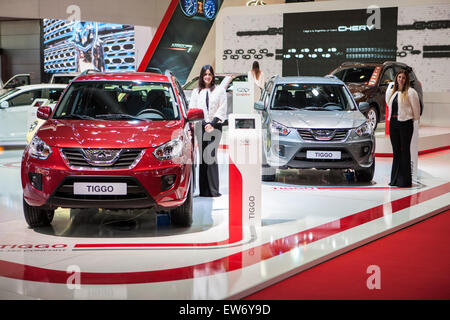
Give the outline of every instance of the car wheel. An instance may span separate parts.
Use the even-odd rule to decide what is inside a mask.
[[[29,206],[23,198],[23,208],[25,219],[28,225],[32,228],[38,227],[49,226],[53,220],[54,214],[54,210],[44,208],[40,207]]]
[[[262,159],[262,181],[270,182],[271,181],[275,181],[276,177],[276,169],[272,167],[268,164],[267,163],[264,151],[263,150]]]
[[[373,106],[372,105],[367,113],[367,115],[368,121],[374,131],[376,129],[379,121],[378,113],[376,107]]]
[[[192,191],[193,183],[191,182],[185,202],[180,206],[170,211],[170,215],[171,223],[176,226],[181,227],[191,227],[193,220],[192,218],[193,214],[193,198]]]
[[[369,182],[373,180],[375,169],[375,159],[372,164],[369,168],[365,168],[360,170],[355,170],[355,174],[358,181],[361,182]]]

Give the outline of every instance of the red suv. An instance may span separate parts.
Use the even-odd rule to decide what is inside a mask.
[[[146,208],[169,211],[172,223],[181,226],[190,226],[192,222],[192,206],[194,155],[193,121],[203,119],[203,111],[198,109],[188,109],[185,96],[176,78],[169,73],[164,75],[148,73],[87,73],[73,80],[63,94],[54,111],[47,107],[39,107],[38,117],[47,121],[37,132],[23,154],[21,170],[24,216],[30,227],[49,225],[52,221],[55,208],[103,208],[107,209]]]

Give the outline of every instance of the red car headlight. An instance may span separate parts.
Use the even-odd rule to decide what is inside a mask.
[[[50,147],[43,141],[37,136],[34,136],[34,137],[30,143],[29,151],[29,155],[34,158],[45,160],[46,159],[51,155],[52,151]]]
[[[153,151],[153,155],[159,160],[168,160],[176,158],[181,156],[182,154],[183,148],[183,144],[182,137],[180,137],[175,139],[168,141],[170,142],[165,143],[158,147]]]

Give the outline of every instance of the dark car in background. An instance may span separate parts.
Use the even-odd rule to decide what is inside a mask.
[[[357,103],[364,102],[369,102],[370,108],[366,114],[370,124],[375,130],[379,122],[385,122],[386,112],[385,94],[388,87],[389,83],[394,81],[396,73],[402,69],[407,69],[410,73],[410,78],[411,86],[418,92],[421,104],[421,113],[423,104],[423,93],[421,84],[411,67],[403,63],[391,61],[381,63],[370,63],[346,62],[331,72],[330,74],[338,78],[345,83],[351,92],[354,98]]]

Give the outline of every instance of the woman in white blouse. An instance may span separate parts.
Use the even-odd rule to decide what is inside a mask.
[[[205,197],[218,197],[222,195],[219,192],[219,176],[217,160],[217,153],[222,133],[222,123],[226,120],[227,106],[227,101],[226,92],[224,88],[215,84],[215,78],[213,68],[209,64],[202,67],[199,78],[198,88],[194,89],[190,98],[189,108],[198,108],[203,110],[204,114],[204,120],[202,121],[201,140],[201,154],[203,155],[201,160],[199,176],[200,196]]]
[[[264,90],[265,78],[264,74],[260,69],[260,67],[258,61],[254,61],[252,67],[252,71],[251,69],[248,73],[248,81],[254,84],[254,101],[259,101],[263,88]]]
[[[411,158],[410,147],[414,129],[413,121],[420,119],[420,101],[417,91],[410,86],[409,72],[405,70],[401,70],[396,74],[394,85],[389,87],[386,92],[386,103],[388,104],[389,114],[388,118],[390,121],[389,126],[390,136],[393,152],[393,165],[392,163],[390,186],[407,187],[412,187]]]

